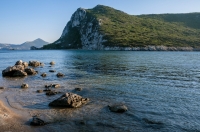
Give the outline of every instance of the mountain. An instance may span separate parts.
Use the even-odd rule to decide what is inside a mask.
[[[106,6],[98,5],[91,9],[87,9],[79,8],[75,11],[70,20],[65,27],[61,36],[58,40],[51,44],[43,46],[43,49],[77,49],[100,50],[200,50],[200,13],[176,14],[169,14],[147,15],[140,15],[138,16],[130,15],[122,11]]]
[[[18,45],[16,44],[1,44],[0,42],[0,49],[8,49],[23,50],[30,50],[30,47],[34,46],[35,47],[39,48],[44,47],[42,46],[47,44],[49,43],[39,38],[37,39],[32,41],[28,41]]]

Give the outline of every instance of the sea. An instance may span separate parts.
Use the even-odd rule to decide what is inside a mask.
[[[32,50],[26,51],[8,50],[0,50],[0,72],[8,67],[14,65],[16,61],[20,60],[28,62],[34,60],[42,62],[45,65],[34,68],[39,74],[22,78],[17,77],[13,78],[0,76],[0,86],[7,88],[0,96],[4,96],[9,104],[14,110],[29,113],[30,118],[36,114],[49,123],[45,126],[51,131],[61,132],[62,131],[75,131],[108,132],[112,131],[121,132],[176,132],[195,132],[200,131],[200,52],[146,51],[98,51],[76,50]],[[91,100],[86,104],[79,108],[54,108],[47,106],[50,102],[56,99],[66,92],[70,92],[78,94]],[[62,87],[55,89],[61,93],[56,95],[48,96],[44,93],[37,93],[36,90],[43,90],[45,85],[55,84],[56,82]],[[115,104],[122,104],[128,106],[128,111],[123,113],[116,113],[112,112],[108,109],[108,105],[113,105]],[[26,89],[20,88],[22,83],[27,83],[30,87]],[[55,75],[60,72],[66,76],[59,78]],[[53,60],[56,64],[52,67],[49,63]],[[48,74],[45,78],[40,76],[44,72]],[[75,91],[74,88],[82,88],[82,91]],[[55,74],[48,71],[50,70],[56,70]]]

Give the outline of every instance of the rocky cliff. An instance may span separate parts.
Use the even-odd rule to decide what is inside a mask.
[[[153,17],[133,16],[107,6],[99,5],[91,9],[87,9],[79,8],[74,12],[70,20],[65,27],[61,36],[58,40],[51,44],[43,46],[43,49],[76,49],[99,50],[192,50],[200,48],[200,37],[199,39],[200,31],[199,27],[196,29],[183,24],[187,19],[183,19],[179,22],[171,22],[158,19]],[[191,17],[197,17],[192,14]],[[196,14],[199,15],[199,13]]]

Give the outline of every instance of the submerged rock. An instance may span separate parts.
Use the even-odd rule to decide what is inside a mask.
[[[57,72],[54,70],[49,70],[49,72]]]
[[[60,92],[54,91],[50,91],[52,90],[48,91],[47,90],[46,95],[55,95],[59,93]]]
[[[21,88],[28,88],[29,86],[29,85],[24,83],[24,84],[21,85]]]
[[[44,91],[42,90],[37,90],[37,93],[42,93]]]
[[[56,62],[52,61],[51,60],[50,65],[55,65],[55,63]]]
[[[75,88],[75,91],[82,91],[82,88]]]
[[[40,66],[42,63],[38,61],[29,61],[29,66],[36,67]]]
[[[85,104],[90,100],[87,98],[83,98],[79,95],[71,93],[66,93],[59,98],[55,100],[50,103],[49,102],[49,106],[60,107],[69,107],[74,108],[79,107],[84,104]]]
[[[63,77],[65,75],[63,74],[59,72],[59,74],[58,72],[56,76],[59,77]]]
[[[110,111],[120,113],[122,113],[128,110],[128,109],[125,105],[119,104],[116,105],[108,106]]]
[[[41,126],[46,124],[43,120],[37,117],[33,117],[32,121],[31,121],[30,125],[35,126]]]
[[[6,69],[2,71],[2,74],[5,78],[5,76],[14,77],[18,77],[27,76],[27,74],[28,73],[24,72],[24,67],[21,65],[14,65],[16,66],[11,66],[6,68]]]
[[[25,71],[28,75],[34,75],[38,73],[38,72],[31,68],[26,68]]]

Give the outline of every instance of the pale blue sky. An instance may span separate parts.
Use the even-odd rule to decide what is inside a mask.
[[[41,38],[46,41],[53,42],[59,38],[66,24],[69,20],[72,14],[76,9],[80,7],[86,8],[92,8],[98,4],[110,6],[128,13],[133,15],[146,14],[174,13],[179,13],[200,12],[200,0],[70,0],[10,0],[0,0],[0,43],[11,43],[18,44],[22,43],[26,41],[31,41],[37,38]]]

